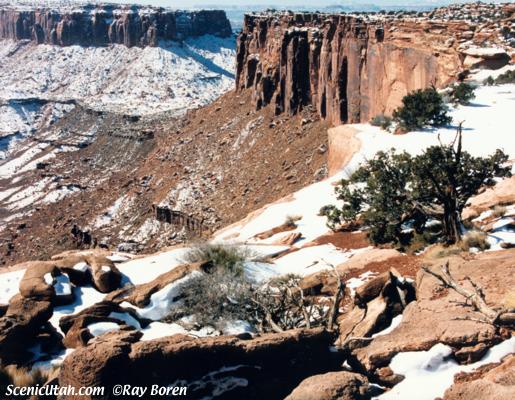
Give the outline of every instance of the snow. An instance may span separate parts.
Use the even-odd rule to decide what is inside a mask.
[[[146,328],[142,330],[143,335],[140,340],[144,341],[156,339],[177,334],[189,334],[184,328],[179,325],[174,323],[168,324],[160,322],[151,322]]]
[[[70,296],[72,293],[72,288],[69,277],[65,274],[61,274],[55,278],[54,288],[57,296]]]
[[[505,217],[500,219],[493,224],[492,229],[488,234],[487,239],[490,245],[490,251],[502,249],[501,245],[502,243],[515,244],[515,230],[512,228],[515,224],[515,218],[509,217]]]
[[[135,309],[138,315],[142,318],[149,319],[157,321],[169,315],[173,307],[178,305],[177,297],[180,294],[178,290],[182,284],[186,282],[192,278],[201,274],[200,272],[194,271],[186,276],[169,284],[151,296],[149,305],[143,308],[138,308],[127,302],[122,302],[121,307],[130,307]]]
[[[86,262],[79,262],[73,266],[73,269],[79,271],[84,272],[88,271],[90,267],[89,266]]]
[[[197,38],[187,38],[183,44],[176,42],[160,42],[158,47],[130,48],[123,45],[114,45],[103,47],[84,47],[76,45],[63,47],[50,45],[22,46],[9,40],[0,41],[0,47],[5,54],[0,65],[0,99],[21,99],[33,97],[54,100],[79,99],[87,106],[97,109],[125,112],[148,113],[173,110],[181,113],[188,109],[209,103],[234,85],[235,38],[221,38],[214,36],[204,36]],[[12,55],[7,54],[16,48]]]
[[[222,330],[223,334],[226,335],[237,335],[245,333],[251,333],[255,332],[255,331],[252,325],[246,321],[243,321],[240,320],[236,321],[230,321],[226,322]]]
[[[49,322],[60,332],[59,321],[63,316],[75,314],[99,302],[103,301],[105,294],[99,292],[94,288],[90,286],[83,287],[73,287],[74,302],[70,304],[57,307],[54,308],[54,312]]]
[[[125,313],[111,312],[108,317],[122,321],[124,321],[128,326],[132,326],[139,330],[141,329],[140,323],[139,323],[137,319],[136,319],[128,313]]]
[[[52,285],[54,283],[54,279],[51,273],[46,273],[43,278],[44,278],[45,283],[48,285]]]
[[[118,265],[118,268],[123,275],[122,286],[126,283],[130,283],[137,285],[150,282],[163,274],[184,263],[184,258],[189,250],[188,248],[179,248],[146,257],[134,259]]]
[[[106,258],[115,263],[125,262],[126,261],[130,260],[130,257],[126,255],[117,254],[113,254],[111,255],[106,257]]]
[[[14,271],[0,274],[0,304],[8,304],[10,299],[14,296],[19,293],[19,284],[26,270],[18,270]]]
[[[361,286],[365,283],[370,280],[377,275],[377,272],[368,271],[363,273],[358,277],[356,278],[351,278],[346,282],[346,286],[350,289],[352,297],[355,293],[356,289]]]
[[[443,344],[438,344],[426,351],[398,353],[392,360],[390,366],[394,373],[404,375],[405,379],[390,390],[376,399],[382,400],[411,400],[415,398],[419,400],[432,400],[438,397],[442,397],[446,389],[452,385],[454,374],[461,372],[471,372],[483,365],[500,362],[507,355],[515,352],[515,336],[489,349],[483,359],[475,363],[467,365],[460,365],[450,357],[453,349]]]
[[[384,330],[372,335],[372,338],[389,334],[390,333],[399,326],[401,322],[403,317],[402,314],[400,314],[392,319],[392,321],[389,327],[385,328]]]
[[[317,272],[335,267],[349,260],[355,254],[360,250],[344,252],[331,244],[325,244],[325,245],[302,248],[278,259],[275,262],[278,273],[282,275],[290,273],[305,276]]]
[[[87,327],[92,335],[95,337],[99,336],[105,333],[119,330],[120,326],[118,324],[111,322],[99,322],[88,325]]]

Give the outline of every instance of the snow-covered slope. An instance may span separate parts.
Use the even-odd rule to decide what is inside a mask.
[[[179,111],[208,103],[233,85],[235,44],[234,38],[221,38],[213,36],[204,36],[197,38],[189,38],[183,43],[173,42],[161,43],[159,47],[129,48],[122,45],[103,47],[92,47],[72,46],[64,47],[5,41],[0,42],[0,100],[21,99],[33,97],[55,100],[76,99],[93,108],[135,114],[172,110]]]

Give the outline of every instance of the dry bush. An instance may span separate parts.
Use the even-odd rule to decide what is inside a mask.
[[[437,244],[430,247],[424,254],[424,258],[429,259],[435,259],[444,258],[457,255],[463,252],[461,247],[454,245],[447,246],[442,244]]]
[[[52,370],[41,370],[39,369],[31,371],[26,368],[10,365],[5,367],[0,367],[0,392],[5,395],[7,386],[14,385],[17,387],[30,387],[38,385],[41,386],[45,384],[52,372]],[[17,396],[16,399],[23,399],[23,396]]]
[[[460,244],[462,250],[466,251],[470,251],[471,248],[477,248],[482,251],[486,250],[490,248],[490,244],[488,243],[487,236],[484,232],[478,231],[470,231],[464,235]]]
[[[252,258],[252,254],[248,249],[231,245],[217,244],[213,244],[205,242],[201,242],[199,243],[195,243],[190,250],[184,257],[184,261],[190,263],[202,262],[211,264],[213,268],[217,269],[219,268],[227,270],[240,275],[243,271],[244,262]]]
[[[293,215],[287,215],[285,219],[284,226],[289,227],[295,228],[297,226],[296,222],[303,218],[301,217],[303,216]]]
[[[507,209],[505,206],[501,205],[496,205],[492,210],[492,217],[497,218],[499,218],[504,217],[507,211]]]

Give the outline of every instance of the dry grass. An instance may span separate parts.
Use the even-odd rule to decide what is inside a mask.
[[[437,259],[444,258],[457,255],[463,251],[461,247],[454,245],[450,246],[446,246],[442,244],[436,244],[427,249],[424,254],[424,258],[429,259]]]
[[[297,226],[296,222],[303,218],[301,217],[303,216],[293,215],[287,215],[285,219],[284,226],[296,228]]]
[[[492,210],[492,217],[496,218],[500,218],[506,215],[507,209],[505,206],[500,205],[496,205]]]
[[[38,369],[38,370],[31,371],[26,368],[20,367],[13,365],[8,365],[10,366],[0,368],[0,386],[4,385],[13,384],[18,387],[26,387],[38,385],[43,385],[48,379],[52,372],[52,370],[47,370],[43,371]]]
[[[482,251],[489,249],[490,245],[487,240],[487,236],[484,232],[478,231],[470,231],[463,237],[460,243],[462,250],[466,251],[470,251],[471,248],[476,248]]]

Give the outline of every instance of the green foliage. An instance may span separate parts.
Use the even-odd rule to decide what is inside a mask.
[[[509,70],[502,74],[501,74],[496,78],[495,79],[491,76],[490,76],[483,81],[483,84],[489,86],[502,84],[515,83],[515,70]]]
[[[477,193],[481,187],[494,185],[494,177],[506,177],[511,175],[510,168],[504,166],[509,157],[499,150],[494,154],[486,158],[474,157],[461,149],[461,133],[454,144],[428,147],[421,155],[413,157],[406,152],[396,153],[393,149],[388,152],[380,152],[373,158],[356,170],[348,180],[342,180],[336,189],[338,199],[344,201],[341,208],[325,207],[329,225],[334,227],[360,219],[369,229],[368,234],[371,241],[376,244],[392,243],[405,248],[417,234],[432,233],[425,238],[431,242],[435,236],[443,239],[450,244],[460,240],[460,215],[469,198]],[[426,224],[430,220],[441,221],[441,230],[436,232]]]
[[[441,126],[449,124],[453,119],[447,115],[447,108],[441,95],[437,92],[435,88],[431,87],[423,90],[417,90],[405,96],[402,101],[403,105],[394,111],[393,115],[393,119],[398,123],[400,127],[407,131],[420,129],[426,126]]]
[[[191,263],[200,262],[209,263],[216,269],[221,269],[229,271],[237,275],[242,274],[244,262],[250,258],[251,258],[251,254],[243,248],[227,245],[204,243],[196,243],[184,257],[185,261]]]
[[[470,101],[475,98],[475,93],[474,95],[475,87],[468,83],[464,82],[460,82],[459,84],[451,87],[450,96],[453,103],[457,104],[466,105],[470,104]]]
[[[502,84],[515,83],[515,70],[510,70],[498,76],[495,80],[495,84]]]
[[[489,86],[493,86],[495,83],[494,77],[490,76],[484,80],[483,83],[484,85]]]
[[[388,130],[391,127],[393,120],[391,117],[381,114],[376,116],[370,121],[370,125],[379,127],[384,130]]]

